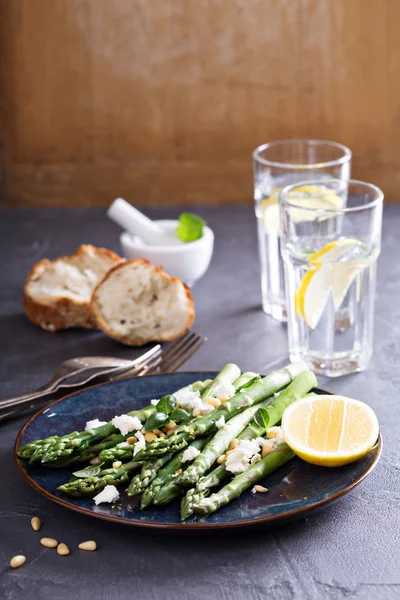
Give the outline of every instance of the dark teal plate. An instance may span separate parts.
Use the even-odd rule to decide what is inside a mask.
[[[70,478],[70,470],[45,469],[16,459],[17,466],[23,477],[38,491],[49,499],[72,510],[91,516],[138,527],[177,530],[211,530],[258,526],[262,524],[275,524],[294,519],[305,517],[335,501],[358,485],[372,470],[378,461],[382,450],[382,440],[380,436],[375,446],[367,456],[349,465],[338,468],[326,468],[310,465],[296,457],[262,482],[268,489],[268,493],[253,495],[249,490],[238,499],[208,517],[201,519],[192,518],[184,523],[180,522],[178,501],[168,506],[140,511],[137,498],[130,498],[122,491],[120,502],[114,508],[106,503],[96,507],[91,499],[69,499],[58,492],[56,488]],[[193,372],[151,376],[108,383],[78,392],[55,402],[32,417],[21,430],[15,443],[15,456],[18,447],[33,440],[84,428],[86,421],[95,418],[108,421],[117,414],[125,413],[148,404],[149,400],[172,392],[196,380],[215,377],[215,372]]]

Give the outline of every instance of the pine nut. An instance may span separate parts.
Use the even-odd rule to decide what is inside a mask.
[[[273,446],[272,442],[270,443],[265,443],[262,448],[261,457],[264,458],[269,455],[272,451],[273,450]]]
[[[41,522],[39,518],[37,517],[33,517],[31,520],[31,526],[34,531],[38,531],[41,527]]]
[[[171,421],[165,426],[168,431],[171,431],[177,428],[177,424],[173,421]]]
[[[67,545],[63,543],[60,543],[57,547],[57,553],[62,556],[65,556],[70,554],[70,551]]]
[[[122,465],[122,462],[120,461],[116,461],[112,463],[112,467],[115,469],[119,469]]]
[[[233,439],[230,444],[229,446],[229,450],[233,450],[234,449],[238,446],[239,446],[240,442],[238,439]]]
[[[222,397],[222,396],[217,399],[219,399],[221,403],[223,403],[227,402],[230,398],[226,397]]]
[[[158,436],[161,440],[163,438],[167,435],[165,433],[161,432],[160,432]]]
[[[221,402],[218,398],[208,397],[207,396],[206,401],[207,403],[215,408],[217,408],[220,406]]]
[[[99,457],[97,456],[93,458],[90,461],[89,460],[90,464],[95,465],[99,463],[100,461]]]
[[[10,563],[9,563],[12,568],[18,568],[23,565],[26,561],[26,557],[22,555],[17,555],[11,558]]]
[[[154,433],[158,436],[162,433],[160,429],[153,429],[153,433]]]
[[[48,548],[54,548],[58,546],[58,543],[56,539],[50,538],[45,537],[40,540],[41,545],[42,545]]]
[[[95,541],[91,540],[90,541],[86,541],[79,544],[79,549],[86,551],[95,551],[97,547],[97,545]]]
[[[257,484],[252,488],[252,492],[254,493],[258,492],[260,493],[264,493],[268,492],[268,489],[263,486]]]
[[[278,437],[278,435],[280,428],[274,427],[273,427],[268,430],[266,435],[267,439],[273,439]]]
[[[128,444],[132,445],[136,443],[137,443],[137,438],[134,436],[132,436],[128,438],[127,439]]]
[[[219,464],[220,464],[224,463],[227,457],[226,454],[224,454],[219,457],[218,458],[216,462]]]
[[[146,434],[144,436],[146,442],[151,442],[157,439],[157,435],[154,433],[150,431],[148,432],[146,432]]]

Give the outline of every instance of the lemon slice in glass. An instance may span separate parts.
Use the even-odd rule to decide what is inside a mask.
[[[324,247],[313,253],[308,258],[310,268],[303,276],[296,294],[296,308],[310,329],[315,329],[323,313],[330,294],[332,294],[334,306],[336,310],[340,307],[352,282],[359,273],[368,266],[369,261],[365,259],[349,260],[341,262],[336,262],[350,254],[362,243],[352,237],[327,243]]]
[[[295,203],[304,208],[321,209],[330,209],[342,207],[343,201],[333,190],[326,188],[314,186],[301,186],[296,188],[296,192],[292,192],[290,197]],[[262,211],[264,228],[266,234],[273,231],[279,233],[280,229],[280,222],[279,193],[282,188],[276,188],[270,197],[264,200],[259,204]],[[297,223],[307,221],[312,221],[319,217],[317,213],[305,211],[300,208],[291,207],[290,212],[293,221]]]

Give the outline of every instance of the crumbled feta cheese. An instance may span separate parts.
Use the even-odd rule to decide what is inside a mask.
[[[223,414],[215,423],[217,428],[219,429],[225,425],[225,418]]]
[[[142,423],[137,417],[133,417],[128,415],[122,415],[116,416],[112,419],[112,424],[118,429],[119,429],[122,435],[126,435],[131,432],[142,428]]]
[[[193,411],[193,415],[196,416],[203,416],[215,410],[215,407],[206,402],[202,402],[201,399],[198,405]]]
[[[157,406],[158,402],[160,401],[156,399],[151,399],[150,402],[151,405],[156,406]]]
[[[185,450],[182,457],[182,463],[187,462],[193,461],[200,453],[200,451],[196,448],[193,446],[191,446]]]
[[[117,447],[126,447],[131,445],[126,441],[122,441],[124,442],[119,442],[121,443],[117,444]]]
[[[215,410],[215,407],[206,402],[203,402],[199,391],[192,391],[190,386],[181,389],[174,393],[175,398],[178,406],[191,413],[195,416],[202,416],[207,414]]]
[[[257,454],[254,454],[250,461],[250,465],[252,465],[257,463],[261,460],[261,456],[258,452]]]
[[[100,420],[96,418],[97,419],[90,420],[86,423],[85,430],[87,430],[99,427],[108,423],[104,421],[100,421]]]
[[[235,395],[236,391],[236,389],[234,385],[229,383],[219,383],[221,384],[217,384],[216,388],[212,392],[214,397],[219,398],[228,399]]]
[[[193,391],[187,387],[179,390],[173,394],[176,400],[178,405],[185,410],[192,412],[195,408],[199,406],[199,403],[202,403],[199,391]]]
[[[138,441],[134,444],[134,451],[133,453],[135,457],[138,453],[138,452],[145,448],[146,444],[146,442],[143,434],[139,431],[137,431],[135,435]]]
[[[93,498],[96,505],[107,502],[110,503],[117,501],[119,499],[120,495],[117,489],[114,485],[106,485],[102,491]]]
[[[241,440],[238,446],[231,451],[227,457],[225,464],[226,470],[231,472],[236,475],[246,471],[251,466],[251,462],[254,456],[260,453],[260,445],[257,439],[251,440]]]

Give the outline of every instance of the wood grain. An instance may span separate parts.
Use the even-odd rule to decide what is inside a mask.
[[[397,0],[236,0],[117,0],[0,0],[1,106],[0,134],[1,200],[2,206],[31,206],[106,205],[119,194],[138,204],[252,202],[251,150],[264,141],[290,137],[313,137],[333,139],[349,146],[354,151],[353,176],[380,185],[389,200],[400,200],[400,38],[398,31],[400,4]]]

